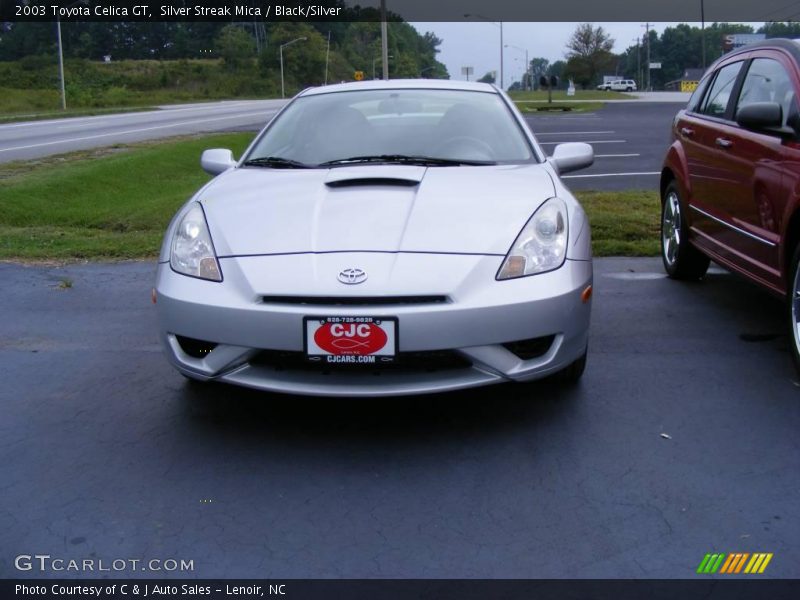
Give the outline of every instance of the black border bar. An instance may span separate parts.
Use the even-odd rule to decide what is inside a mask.
[[[106,21],[110,22],[139,21],[257,21],[274,22],[297,21],[377,21],[381,19],[380,0],[0,0],[0,22],[27,21]],[[603,22],[623,21],[700,22],[701,0],[490,0],[385,0],[390,20],[400,18],[406,21],[446,21]],[[756,22],[798,20],[800,16],[800,5],[783,0],[704,0],[705,23],[732,21]]]
[[[145,598],[173,598],[215,600],[248,600],[256,598],[271,598],[293,600],[404,600],[408,599],[433,600],[621,600],[636,599],[659,600],[765,600],[793,600],[800,597],[800,580],[780,580],[741,578],[712,578],[699,576],[695,579],[673,580],[455,580],[451,579],[431,580],[236,580],[72,579],[4,580],[0,586],[0,595],[3,599],[22,598],[43,598],[54,600],[97,598],[104,600],[127,600]],[[41,593],[21,594],[19,586],[37,587]],[[167,588],[170,593],[153,595],[153,585]],[[68,595],[62,591],[86,587],[86,592]],[[89,588],[101,588],[101,594],[89,592]]]

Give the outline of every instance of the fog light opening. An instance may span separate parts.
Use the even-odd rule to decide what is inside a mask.
[[[176,339],[182,350],[186,354],[191,357],[200,359],[204,358],[212,351],[216,348],[217,344],[212,342],[190,338],[182,336],[176,335]]]

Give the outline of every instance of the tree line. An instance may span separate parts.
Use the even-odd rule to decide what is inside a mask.
[[[708,66],[726,51],[725,39],[727,35],[761,33],[768,38],[780,37],[793,38],[800,37],[800,23],[768,22],[755,30],[751,25],[715,22],[708,25],[704,29],[686,24],[667,27],[660,35],[654,30],[643,32],[641,37],[619,54],[612,53],[615,41],[602,27],[584,23],[578,25],[566,45],[564,59],[552,62],[545,58],[537,57],[530,61],[529,77],[514,83],[510,89],[536,88],[540,75],[557,75],[565,86],[570,78],[579,88],[592,88],[602,82],[604,76],[613,76],[623,79],[634,79],[642,90],[647,83],[647,67],[648,47],[650,62],[661,63],[661,68],[650,70],[650,84],[653,89],[664,89],[667,84],[681,79],[686,69],[702,69],[704,65]]]
[[[380,32],[380,24],[372,19],[348,22],[307,23],[303,22],[239,22],[235,23],[213,22],[61,22],[64,59],[97,61],[140,60],[220,59],[224,68],[230,71],[256,71],[263,77],[279,76],[279,45],[297,38],[306,38],[286,52],[285,76],[297,88],[323,83],[327,63],[329,80],[352,79],[355,71],[363,71],[366,77],[380,76]],[[446,67],[436,59],[442,41],[432,33],[421,34],[394,14],[389,16],[388,40],[391,77],[449,78]],[[55,23],[16,23],[0,25],[0,62],[26,60],[32,64],[44,64],[55,57],[57,50]]]

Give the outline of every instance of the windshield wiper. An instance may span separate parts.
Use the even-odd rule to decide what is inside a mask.
[[[492,165],[497,163],[492,161],[461,159],[453,159],[432,157],[419,155],[383,154],[385,155],[372,155],[358,156],[328,161],[320,164],[319,166],[331,166],[364,163],[390,163],[411,164],[425,166],[448,166],[471,165]]]
[[[247,160],[242,164],[245,166],[253,166],[271,168],[312,168],[313,165],[309,165],[292,159],[274,156],[270,156],[266,157],[261,157]]]

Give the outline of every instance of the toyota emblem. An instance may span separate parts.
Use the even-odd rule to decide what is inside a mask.
[[[339,272],[338,279],[342,284],[353,285],[362,283],[367,279],[367,275],[365,271],[359,268],[347,268]]]

